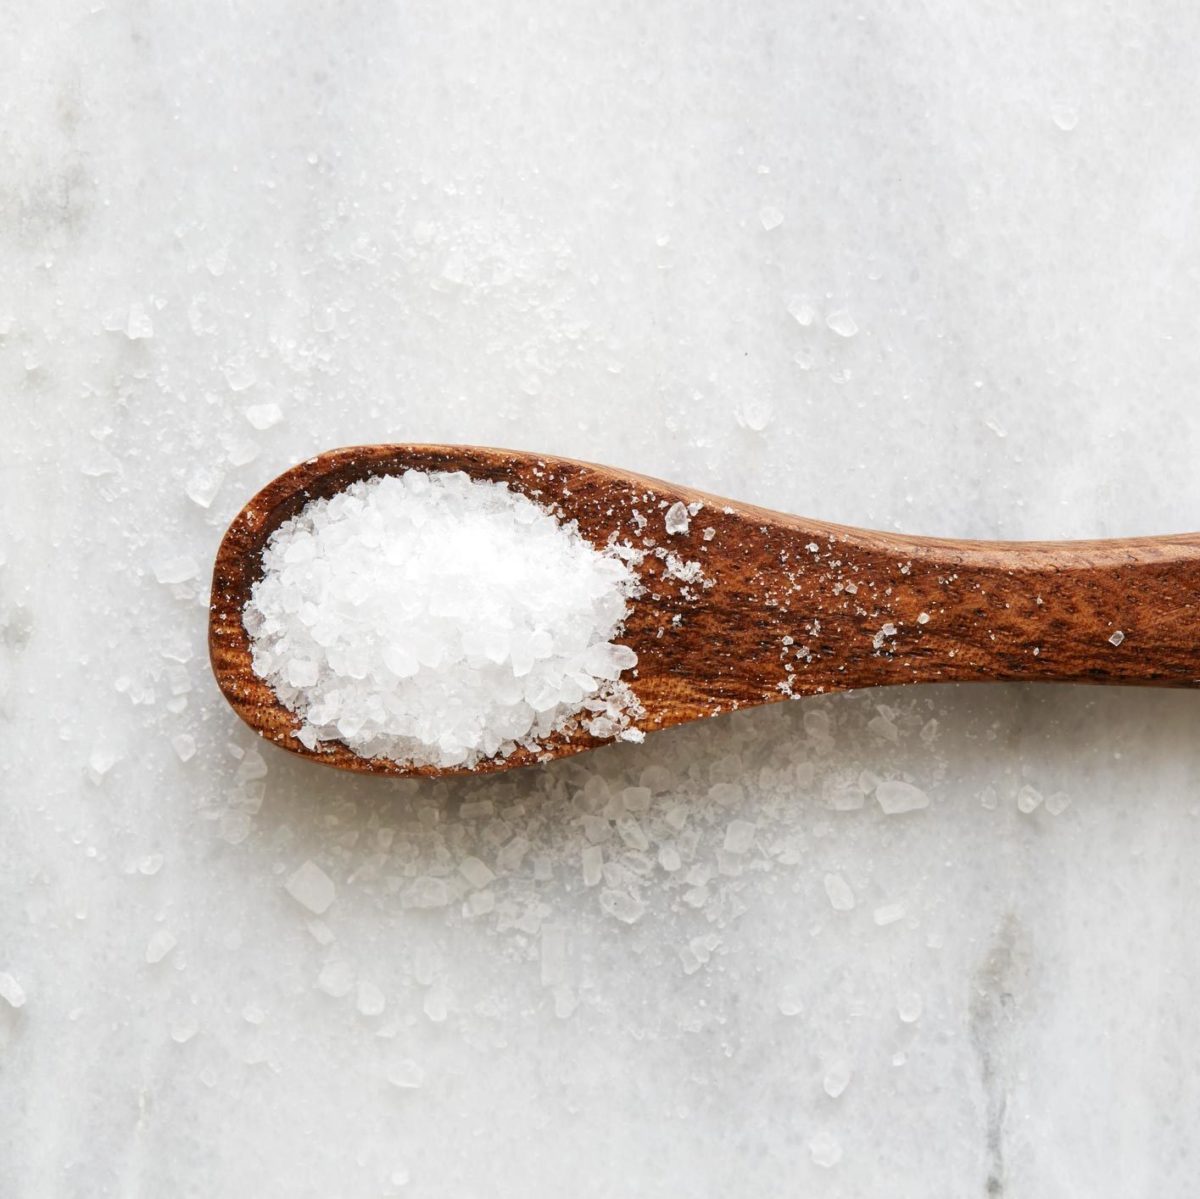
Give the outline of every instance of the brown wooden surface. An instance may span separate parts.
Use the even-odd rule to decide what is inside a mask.
[[[787,516],[611,468],[543,455],[463,446],[379,445],[333,450],[296,466],[263,488],[232,522],[220,545],[214,569],[209,631],[210,655],[218,684],[240,717],[265,737],[305,757],[347,770],[410,776],[492,772],[592,748],[601,743],[583,732],[553,738],[538,755],[525,750],[470,770],[402,767],[382,759],[364,760],[339,743],[310,752],[292,736],[299,722],[252,671],[242,611],[261,569],[261,551],[271,533],[313,498],[328,497],[359,479],[409,469],[463,471],[474,478],[505,482],[578,524],[590,541],[602,546],[611,534],[649,551],[639,569],[646,593],[635,602],[621,640],[638,652],[638,667],[625,675],[646,711],[637,723],[646,733],[742,707],[856,687],[931,681],[1032,680],[1188,686],[1200,685],[1200,534],[1107,541],[1048,543],[973,542],[911,537],[853,529]],[[702,567],[705,584],[672,578],[649,542]],[[704,504],[683,535],[665,534],[664,507],[676,501]],[[895,636],[877,637],[886,622],[896,627]],[[1108,639],[1118,629],[1125,639],[1115,647]]]

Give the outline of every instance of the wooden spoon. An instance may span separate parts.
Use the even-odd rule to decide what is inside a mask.
[[[625,676],[646,712],[635,724],[646,733],[745,707],[851,688],[923,682],[1012,680],[1200,686],[1200,534],[1088,542],[1028,543],[946,540],[866,531],[789,516],[613,468],[545,455],[466,446],[374,445],[334,450],[299,464],[264,487],[237,516],[222,539],[214,567],[209,630],[210,656],[219,686],[239,716],[265,738],[305,758],[347,770],[405,776],[488,773],[577,753],[604,743],[583,731],[554,735],[537,753],[524,749],[472,768],[415,767],[359,756],[337,741],[310,751],[293,736],[299,722],[254,673],[241,613],[261,570],[261,553],[272,532],[314,498],[329,497],[361,478],[410,470],[463,472],[475,479],[504,482],[570,520],[596,545],[613,535],[649,551],[639,569],[646,593],[634,601],[621,641],[636,650],[639,665]],[[667,533],[665,509],[678,502],[694,509],[685,532]]]

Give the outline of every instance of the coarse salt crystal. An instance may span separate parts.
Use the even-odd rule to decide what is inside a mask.
[[[363,1015],[369,1016],[380,1015],[386,1008],[386,998],[382,990],[374,984],[365,980],[360,980],[357,985],[357,994],[356,1005],[359,1012]]]
[[[168,585],[186,582],[196,577],[199,572],[199,566],[195,559],[190,556],[184,555],[162,559],[155,563],[153,568],[157,581],[162,584]]]
[[[194,739],[190,734],[182,733],[171,737],[171,743],[181,762],[188,762],[196,754],[196,744]]]
[[[852,889],[842,875],[835,873],[829,873],[824,876],[823,884],[827,896],[831,905],[835,910],[846,911],[852,910],[855,906],[855,895]]]
[[[902,780],[881,780],[875,788],[875,796],[885,814],[890,815],[901,814],[926,808],[930,803],[929,797],[924,791]]]
[[[256,430],[264,431],[281,422],[283,418],[280,406],[275,403],[265,403],[248,407],[245,414],[247,420]]]
[[[314,914],[319,915],[324,914],[334,902],[336,892],[334,882],[321,868],[311,861],[305,861],[288,879],[284,885],[288,893],[300,904]]]
[[[14,1009],[22,1007],[26,1001],[26,994],[24,989],[15,977],[10,972],[0,972],[0,996]]]
[[[858,325],[848,311],[843,309],[830,312],[826,319],[826,324],[831,331],[843,338],[851,338],[858,333]]]
[[[621,675],[638,662],[633,650],[617,642],[638,577],[616,549],[596,550],[579,532],[507,485],[470,479],[464,473],[408,473],[373,477],[330,497],[313,501],[272,535],[263,554],[263,570],[244,612],[255,671],[302,721],[297,736],[307,745],[339,740],[357,754],[419,765],[469,766],[536,746],[554,732],[581,726],[597,738],[620,738],[642,710]],[[688,510],[680,503],[667,512],[668,523],[687,529]]]
[[[690,517],[686,506],[681,502],[676,502],[667,509],[665,516],[665,528],[669,535],[688,533]]]
[[[166,929],[159,929],[152,935],[147,944],[145,952],[145,961],[151,965],[159,962],[170,953],[177,943],[175,936]]]
[[[816,1134],[809,1142],[809,1148],[812,1159],[815,1164],[823,1168],[832,1168],[841,1160],[843,1152],[840,1144],[832,1134],[825,1130]]]
[[[410,1059],[403,1059],[395,1064],[388,1073],[388,1081],[394,1086],[401,1089],[413,1089],[420,1088],[425,1080],[426,1072],[420,1065]]]
[[[319,973],[316,984],[317,989],[334,998],[341,998],[348,995],[354,984],[354,970],[347,962],[335,959],[325,964]]]
[[[835,1062],[827,1071],[823,1080],[823,1090],[832,1098],[838,1098],[845,1090],[851,1080],[851,1069],[845,1062]]]

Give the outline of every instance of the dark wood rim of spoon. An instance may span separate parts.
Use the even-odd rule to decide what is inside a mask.
[[[472,478],[506,483],[570,520],[597,546],[613,535],[652,547],[638,570],[648,598],[634,601],[621,641],[639,653],[639,667],[623,676],[646,709],[634,724],[645,733],[748,706],[856,687],[920,682],[1013,679],[1194,686],[1200,678],[1200,534],[1073,542],[984,542],[895,535],[789,516],[641,475],[557,456],[473,446],[392,444],[346,447],[311,457],[271,481],[246,504],[222,538],[214,568],[209,623],[210,658],[219,687],[240,718],[267,740],[316,762],[349,771],[407,777],[485,774],[555,759],[608,744],[579,729],[549,737],[537,752],[520,747],[508,757],[467,768],[416,767],[359,756],[338,741],[310,750],[296,739],[297,719],[254,672],[242,612],[261,571],[261,553],[271,533],[313,499],[326,498],[365,478],[407,470],[462,471]],[[662,513],[673,502],[703,506],[683,535],[665,536]],[[701,579],[689,578],[686,563],[699,564]],[[711,585],[720,604],[705,602]]]

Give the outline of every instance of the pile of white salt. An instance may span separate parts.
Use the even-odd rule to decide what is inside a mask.
[[[363,757],[385,757],[405,764],[449,767],[506,757],[521,745],[535,750],[547,735],[579,724],[598,737],[641,738],[629,724],[641,709],[621,674],[637,664],[634,651],[616,642],[637,586],[633,549],[615,543],[595,548],[569,523],[503,484],[473,480],[462,473],[409,471],[401,475],[371,477],[327,499],[314,500],[272,534],[263,552],[263,571],[244,610],[244,622],[251,639],[254,670],[301,721],[298,738],[310,748],[335,739]]]

